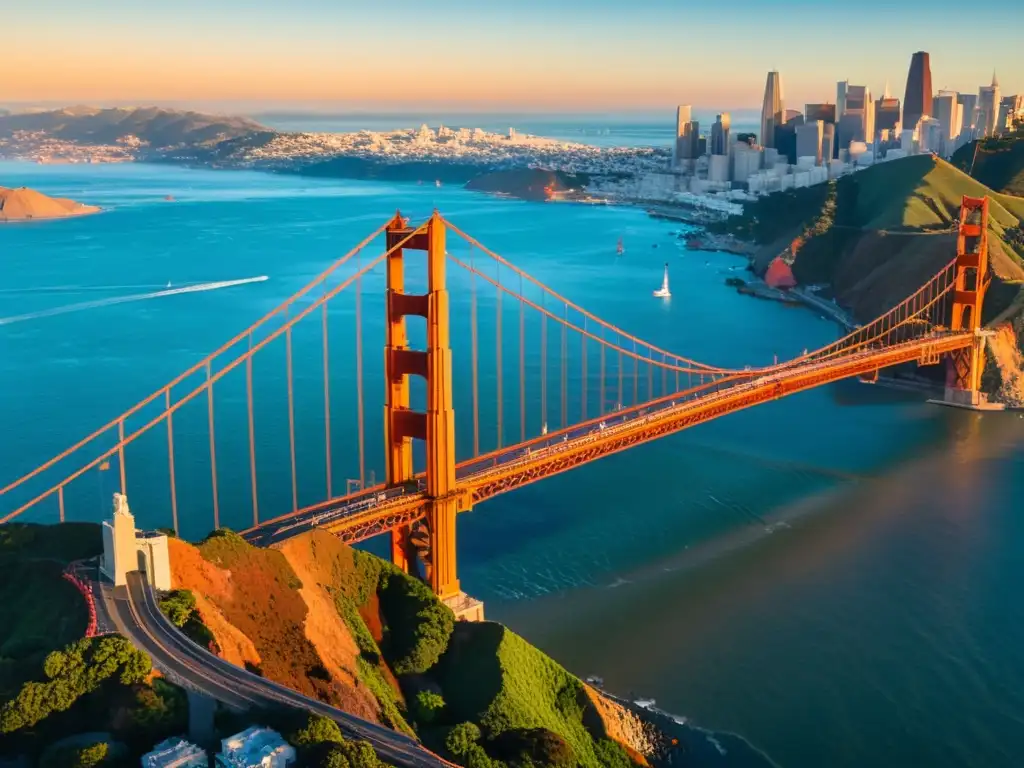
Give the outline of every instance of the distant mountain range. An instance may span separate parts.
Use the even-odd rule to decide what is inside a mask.
[[[13,114],[0,109],[0,138],[7,138],[17,131],[41,131],[56,139],[87,144],[111,144],[124,136],[134,135],[154,148],[176,147],[185,145],[200,146],[243,137],[255,133],[274,133],[270,129],[248,118],[218,116],[153,107],[139,108],[100,108],[77,106],[52,111],[19,113]]]

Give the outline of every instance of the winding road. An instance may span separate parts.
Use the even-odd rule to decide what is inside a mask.
[[[346,738],[369,741],[383,761],[404,768],[453,768],[451,764],[428,750],[412,738],[386,727],[366,721],[236,666],[202,648],[187,637],[163,615],[152,589],[139,571],[128,573],[128,586],[103,591],[103,606],[116,628],[137,647],[149,654],[155,667],[174,682],[189,690],[208,696],[236,710],[253,708],[284,707],[318,713],[335,721]]]

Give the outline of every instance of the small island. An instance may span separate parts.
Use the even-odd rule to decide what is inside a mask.
[[[0,222],[15,222],[51,219],[85,215],[100,212],[99,207],[84,204],[65,198],[53,198],[34,190],[24,187],[13,189],[0,186]]]

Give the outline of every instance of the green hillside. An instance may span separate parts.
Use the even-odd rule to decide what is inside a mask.
[[[1024,127],[1015,133],[1005,137],[984,139],[972,142],[959,149],[953,156],[951,162],[957,167],[992,189],[1000,193],[1024,198]]]

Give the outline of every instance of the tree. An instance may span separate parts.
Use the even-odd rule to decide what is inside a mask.
[[[379,594],[389,633],[384,651],[392,669],[396,675],[424,673],[434,666],[446,649],[454,627],[454,613],[437,598],[426,584],[396,570],[382,574]]]
[[[146,654],[136,649],[123,637],[113,635],[100,638],[85,638],[69,645],[62,651],[51,652],[43,662],[42,670],[47,680],[43,682],[31,681],[25,683],[14,698],[6,702],[0,709],[0,733],[8,733],[33,726],[54,712],[66,711],[81,697],[96,690],[105,682],[112,679],[123,685],[131,685],[143,682],[151,671],[151,661]]]
[[[48,751],[40,762],[41,768],[94,768],[105,762],[109,756],[109,745],[105,742],[96,742],[85,746],[71,745],[61,747]]]
[[[314,713],[310,713],[306,723],[303,727],[290,735],[287,740],[293,745],[300,748],[306,748],[325,743],[334,743],[341,744],[344,740],[340,730],[336,722],[325,716]]]
[[[481,736],[481,730],[476,724],[467,721],[459,724],[453,727],[446,737],[445,742],[445,747],[450,753],[456,757],[464,755],[469,752],[471,747],[477,744]]]
[[[417,693],[411,704],[411,714],[414,721],[420,725],[430,725],[436,723],[442,716],[446,705],[443,697],[436,692],[423,690]]]

